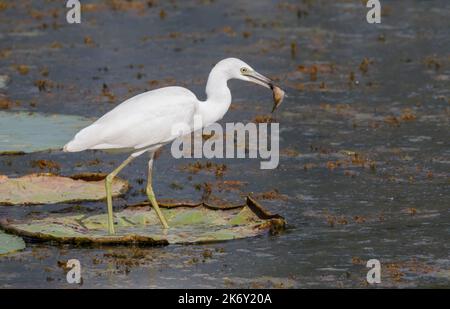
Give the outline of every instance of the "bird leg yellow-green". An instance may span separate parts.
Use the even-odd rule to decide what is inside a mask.
[[[169,227],[165,218],[160,209],[155,197],[152,186],[152,175],[154,152],[150,152],[150,159],[148,163],[148,180],[147,184],[146,191],[148,198],[156,212],[157,215],[162,225],[165,229],[168,229]]]
[[[112,196],[112,184],[113,180],[121,170],[129,164],[134,158],[133,156],[129,156],[123,163],[107,176],[105,180],[106,193],[107,197],[108,222],[108,230],[109,234],[115,234],[113,217]]]

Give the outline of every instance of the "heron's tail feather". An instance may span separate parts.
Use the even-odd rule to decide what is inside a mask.
[[[64,146],[63,151],[66,152],[78,152],[90,149],[96,145],[100,143],[97,125],[92,125],[85,128],[78,132],[73,139]]]
[[[79,145],[81,144],[77,143],[76,139],[73,139],[73,140],[66,144],[63,148],[63,152],[78,152],[88,149],[83,145]]]

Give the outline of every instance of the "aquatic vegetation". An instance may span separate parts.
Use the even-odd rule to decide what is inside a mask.
[[[14,235],[10,235],[0,231],[0,255],[2,255],[10,253],[17,251],[22,250],[25,248],[25,243],[22,238]]]
[[[224,207],[205,204],[160,203],[161,209],[171,228],[167,230],[162,229],[155,211],[146,203],[131,206],[120,212],[115,213],[114,223],[117,228],[117,232],[114,236],[107,233],[107,214],[86,215],[82,214],[47,217],[43,219],[27,219],[20,222],[6,220],[0,221],[0,226],[5,230],[12,233],[29,237],[33,239],[82,245],[111,244],[133,245],[137,244],[148,245],[159,245],[197,243],[209,243],[255,236],[269,232],[273,234],[278,233],[285,228],[285,220],[280,216],[268,212],[249,196],[245,205]]]
[[[54,114],[47,114],[24,112],[14,112],[0,111],[0,154],[7,152],[20,152],[27,153],[53,149],[61,149],[64,144],[68,140],[81,128],[91,123],[90,119],[78,116]],[[51,132],[51,134],[43,134],[47,132]]]
[[[11,178],[0,175],[0,205],[46,204],[81,201],[86,200],[100,200],[106,197],[104,186],[104,175],[98,174],[87,174],[77,175],[70,177],[57,176],[52,174],[32,174],[16,178]],[[117,196],[124,193],[128,188],[128,183],[124,180],[118,178],[113,182],[112,189],[113,196]]]

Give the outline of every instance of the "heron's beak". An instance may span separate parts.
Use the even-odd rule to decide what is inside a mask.
[[[270,79],[262,75],[255,71],[253,71],[243,74],[245,76],[249,78],[251,82],[255,83],[270,89],[273,89],[273,81]]]

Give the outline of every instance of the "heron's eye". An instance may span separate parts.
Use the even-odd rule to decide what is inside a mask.
[[[249,70],[245,67],[243,67],[240,69],[241,73],[247,73],[248,71]]]

